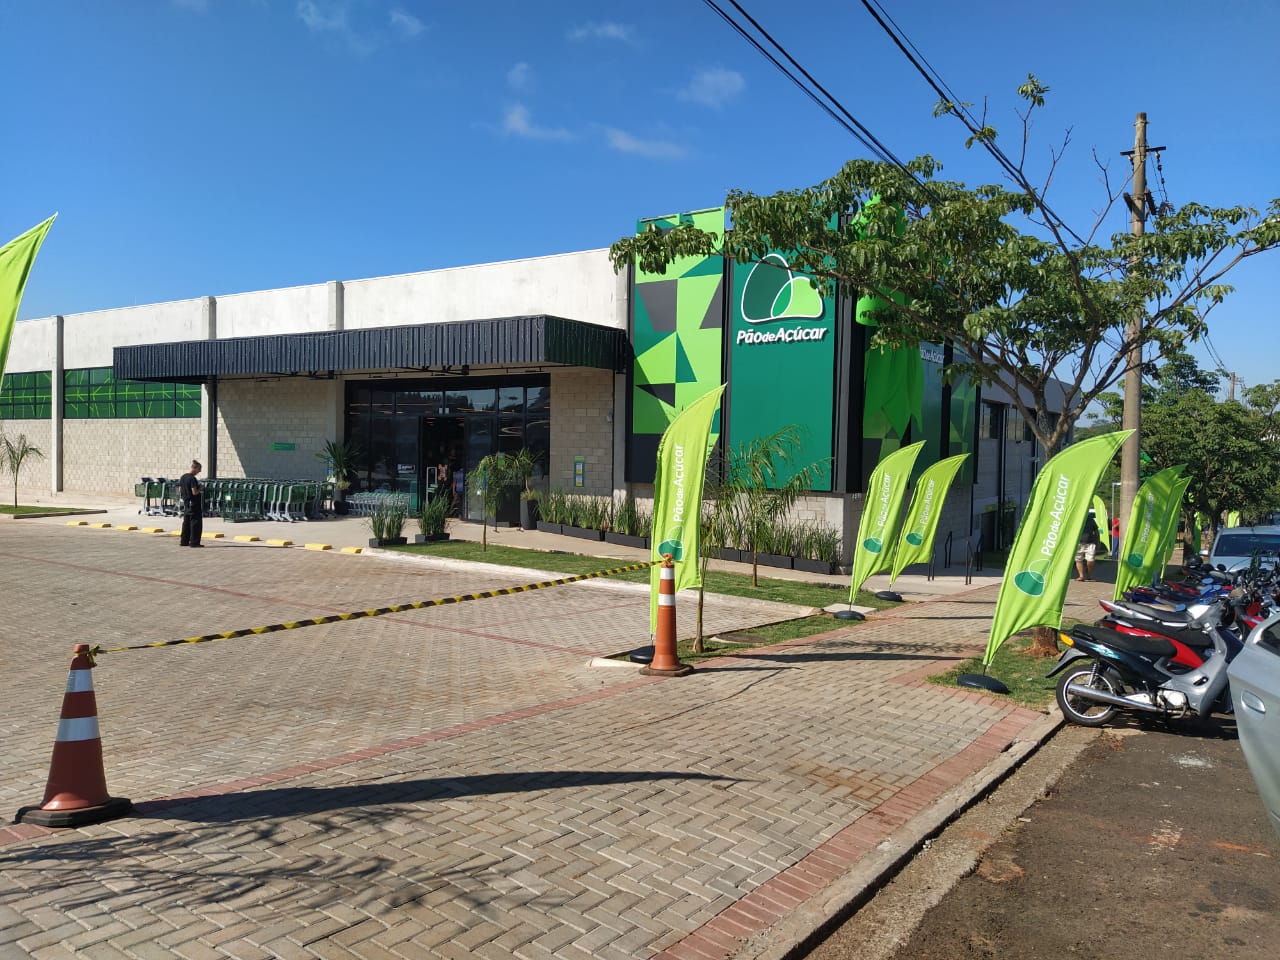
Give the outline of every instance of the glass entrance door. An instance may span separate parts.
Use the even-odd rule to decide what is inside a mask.
[[[473,415],[465,417],[465,470],[468,475],[475,470],[481,460],[495,450],[496,418],[491,415]],[[465,485],[465,500],[464,515],[465,519],[476,522],[483,520],[483,499],[481,493],[468,481]]]

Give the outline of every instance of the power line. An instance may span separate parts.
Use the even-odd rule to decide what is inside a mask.
[[[990,138],[983,136],[977,123],[939,75],[924,59],[913,53],[915,46],[897,25],[883,9],[877,0],[862,0],[862,4],[909,61],[938,95],[951,106],[952,110],[978,142],[982,145],[1013,180],[1029,192],[1046,218],[1055,223],[1083,246],[1085,242],[1048,204],[1029,184],[1018,168]]]
[[[728,0],[733,7],[769,45],[775,49],[792,67],[786,66],[744,27],[714,0],[704,0],[705,4],[715,12],[744,39],[749,43],[816,104],[878,159],[896,167],[918,184],[924,186],[912,171],[834,96],[805,70],[778,41],[741,7],[737,0]],[[793,73],[791,67],[800,74]]]

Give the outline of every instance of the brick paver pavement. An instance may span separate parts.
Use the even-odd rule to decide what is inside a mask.
[[[994,590],[985,588],[800,641],[712,661],[686,679],[643,678],[631,669],[590,667],[589,657],[629,649],[648,635],[644,588],[594,583],[223,642],[103,655],[95,672],[109,787],[139,805],[139,815],[73,831],[0,826],[0,957],[464,957],[579,958],[780,956],[790,941],[850,896],[850,884],[924,818],[945,816],[1012,745],[1042,735],[1048,719],[982,695],[923,683],[946,660],[970,653],[985,637]],[[192,554],[157,536],[0,524],[0,573],[7,588],[0,705],[0,801],[10,811],[40,801],[71,643],[134,644],[537,580],[526,573],[219,543]],[[791,616],[794,607],[710,597],[706,617],[713,633]],[[682,624],[692,621],[692,604],[680,598]]]

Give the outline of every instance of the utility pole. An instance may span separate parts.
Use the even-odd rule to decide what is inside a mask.
[[[1123,402],[1122,427],[1135,431],[1122,447],[1121,463],[1120,518],[1126,528],[1139,485],[1141,438],[1141,375],[1142,351],[1139,341],[1142,334],[1145,313],[1140,313],[1131,319],[1128,329],[1128,337],[1134,342],[1127,355]],[[1148,152],[1160,152],[1164,147],[1148,147],[1146,134],[1147,116],[1144,111],[1136,115],[1134,149],[1122,153],[1132,157],[1133,169],[1133,193],[1125,197],[1131,213],[1131,231],[1134,236],[1143,236],[1148,208],[1155,210],[1155,204],[1146,187],[1146,161]]]

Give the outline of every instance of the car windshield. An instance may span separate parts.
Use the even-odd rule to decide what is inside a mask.
[[[1214,548],[1214,556],[1251,556],[1256,551],[1263,555],[1276,555],[1280,550],[1280,534],[1242,533],[1223,533],[1219,538]]]

